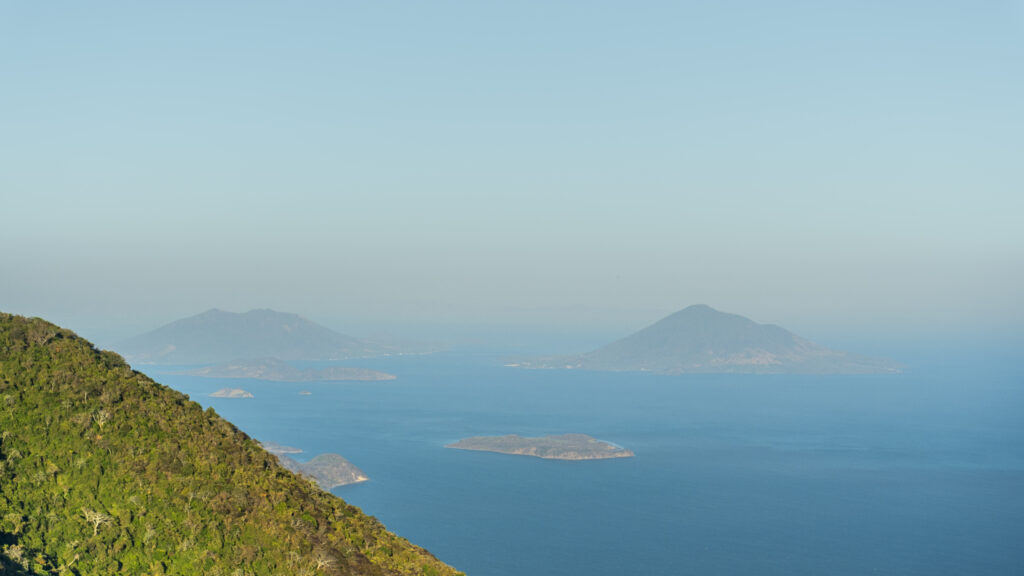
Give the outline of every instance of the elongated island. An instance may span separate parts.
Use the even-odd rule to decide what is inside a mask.
[[[630,450],[581,434],[550,435],[542,437],[524,437],[512,434],[503,436],[483,436],[466,438],[447,445],[446,448],[494,452],[506,454],[531,456],[548,459],[571,460],[586,460],[633,457],[634,453]]]
[[[223,388],[208,395],[215,398],[233,398],[237,399],[242,398],[254,398],[253,394],[243,389],[237,388]]]

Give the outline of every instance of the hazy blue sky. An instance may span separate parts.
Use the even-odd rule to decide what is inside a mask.
[[[701,303],[789,327],[865,330],[903,325],[929,330],[1021,328],[1024,322],[1024,7],[1021,1],[821,2],[83,2],[0,0],[0,310],[47,317],[89,334],[130,333],[213,307],[239,311],[260,306],[294,312],[353,332],[418,323],[518,323],[607,330],[636,328],[689,304]]]

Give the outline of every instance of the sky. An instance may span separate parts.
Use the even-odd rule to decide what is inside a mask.
[[[106,2],[0,1],[0,310],[47,318],[100,340],[125,337],[214,307],[235,311],[266,307],[296,313],[352,334],[424,332],[423,326],[506,326],[582,334],[626,333],[698,302],[812,334],[1024,331],[1024,1],[680,2]]]

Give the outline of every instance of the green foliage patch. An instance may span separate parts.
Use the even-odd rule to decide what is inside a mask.
[[[40,320],[0,314],[0,572],[7,574],[139,574],[252,576],[266,574],[457,575],[426,551],[385,530],[377,520],[286,470],[254,441],[209,409],[131,369],[117,354],[98,350],[71,332]]]

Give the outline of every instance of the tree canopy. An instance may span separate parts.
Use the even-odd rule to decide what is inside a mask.
[[[283,468],[276,458],[215,412],[131,369],[118,354],[98,350],[75,334],[39,319],[0,314],[0,572],[18,574],[137,574],[253,576],[265,574],[314,575],[454,575],[458,573],[426,551],[387,531],[377,520]]]

